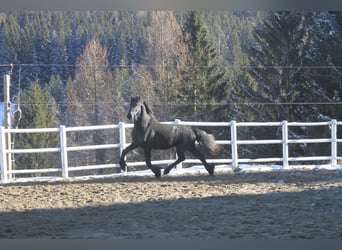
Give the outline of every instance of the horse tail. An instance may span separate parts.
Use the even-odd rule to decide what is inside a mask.
[[[195,128],[193,128],[193,130],[196,136],[196,140],[198,141],[200,145],[203,145],[206,150],[212,155],[216,155],[220,152],[221,148],[220,147],[216,142],[214,136],[211,134],[209,134],[202,130]]]

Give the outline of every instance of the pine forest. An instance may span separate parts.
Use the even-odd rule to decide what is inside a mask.
[[[19,128],[57,127],[61,125],[76,126],[115,124],[121,121],[127,122],[126,113],[131,95],[139,94],[149,101],[159,121],[168,121],[178,119],[189,121],[254,121],[267,122],[283,120],[301,122],[327,121],[333,119],[342,120],[342,11],[243,11],[239,12],[221,11],[87,11],[74,12],[61,11],[0,12],[0,70],[3,75],[11,70],[11,100],[22,112],[15,119],[14,125]],[[42,135],[38,139],[26,134],[16,139],[21,147],[49,146],[58,143],[58,137]],[[91,141],[100,143],[118,135],[105,133],[89,134],[75,133],[72,140],[77,145]],[[30,166],[51,164],[53,156],[46,158],[34,155],[17,157],[16,162],[19,166],[30,161]],[[250,130],[239,135],[241,139],[254,136],[266,139],[269,133],[266,129]],[[113,160],[113,155],[104,150],[97,150],[95,156],[88,157],[99,163]],[[251,146],[244,149],[247,154],[276,154],[277,147],[273,152]],[[212,131],[218,137],[229,137],[227,131]],[[294,135],[305,134],[306,130],[289,131]],[[297,155],[310,149],[296,148]],[[4,88],[0,88],[1,102]],[[74,155],[78,159],[86,157]],[[325,132],[315,131],[319,135]]]

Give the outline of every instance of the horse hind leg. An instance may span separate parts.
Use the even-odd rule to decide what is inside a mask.
[[[207,163],[207,162],[203,154],[200,152],[199,152],[195,147],[190,150],[189,151],[201,161],[205,167],[211,177],[212,176],[214,175],[214,171],[215,165],[211,163],[212,164]]]
[[[164,170],[163,174],[166,175],[171,171],[171,169],[181,162],[185,160],[185,158],[184,151],[180,149],[177,149],[177,160],[171,164],[167,166]]]

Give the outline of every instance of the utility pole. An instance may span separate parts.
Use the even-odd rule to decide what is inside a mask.
[[[5,76],[4,74],[4,125],[5,129],[10,129],[11,127],[11,111],[10,92],[10,74],[6,74]],[[5,141],[5,148],[10,151],[12,147],[11,142],[11,133],[7,131]],[[2,166],[7,168],[8,171],[12,171],[12,160],[11,153],[12,152],[8,153],[6,158],[7,160],[7,166]],[[12,178],[12,174],[9,174],[9,178]]]

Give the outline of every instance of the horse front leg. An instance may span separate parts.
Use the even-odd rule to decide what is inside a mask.
[[[138,147],[140,145],[134,144],[136,143],[132,143],[124,149],[121,154],[119,164],[120,164],[120,168],[124,171],[126,171],[127,167],[125,159],[126,154]]]
[[[161,175],[161,170],[157,167],[152,165],[151,160],[151,149],[144,149],[145,157],[145,161],[147,165],[155,175],[158,179]]]

